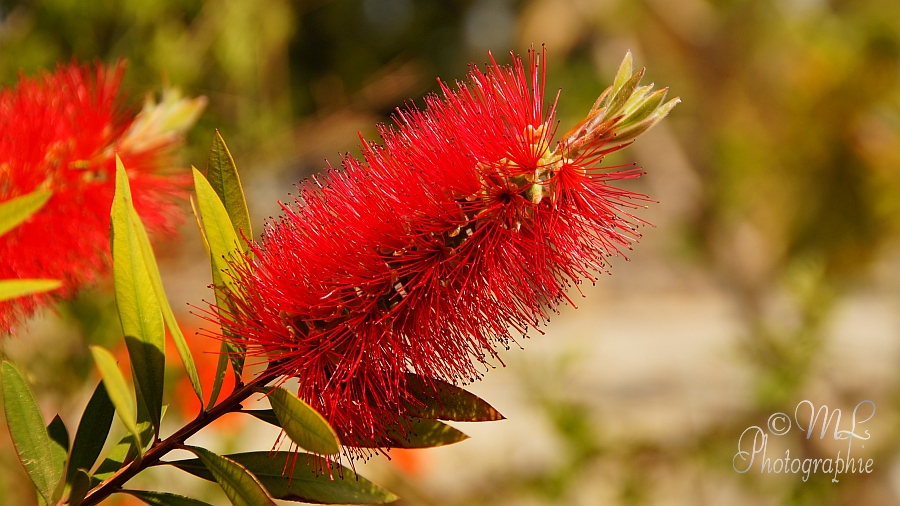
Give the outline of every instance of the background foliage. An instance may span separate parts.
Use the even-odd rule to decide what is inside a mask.
[[[637,159],[650,172],[636,185],[659,201],[640,216],[653,223],[629,264],[617,262],[613,275],[588,293],[581,310],[565,312],[545,335],[525,343],[526,351],[508,353],[510,368],[490,374],[477,392],[507,416],[508,428],[478,427],[474,441],[422,454],[397,452],[392,464],[374,462],[382,482],[411,504],[880,504],[898,501],[898,387],[900,275],[897,235],[900,213],[900,4],[892,0],[688,0],[268,1],[232,0],[76,1],[0,2],[0,84],[14,83],[20,70],[30,74],[71,58],[130,61],[126,82],[133,104],[165,82],[210,98],[210,107],[185,148],[185,163],[203,165],[214,127],[222,130],[242,172],[254,218],[274,214],[293,183],[357,145],[356,131],[372,138],[375,125],[408,99],[435,88],[435,75],[447,81],[464,76],[468,61],[484,62],[486,48],[499,56],[545,42],[549,51],[549,89],[560,87],[563,131],[587,111],[629,47],[650,78],[684,99],[666,122],[622,154],[621,160]],[[795,477],[736,475],[729,465],[741,430],[805,399],[847,409],[866,397],[877,403],[879,425],[872,442],[876,473],[831,482],[821,476],[807,484]],[[111,345],[119,334],[111,287],[100,287],[32,325],[28,335],[3,344],[38,390],[43,412],[77,417],[93,386],[88,344]],[[190,226],[161,259],[164,281],[185,331],[200,325],[183,304],[207,298],[208,270],[196,232]],[[23,505],[34,499],[6,440],[0,459],[0,503]],[[210,447],[237,449],[257,425],[223,423]],[[833,454],[832,447],[795,442],[806,455]],[[204,368],[202,351],[217,348],[195,338],[199,368]],[[184,382],[172,380],[169,389],[184,392]]]

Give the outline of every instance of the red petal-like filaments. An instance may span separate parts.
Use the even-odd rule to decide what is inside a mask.
[[[580,143],[577,151],[551,143],[556,129],[555,104],[545,105],[543,56],[531,51],[528,63],[516,58],[508,68],[491,61],[484,72],[473,66],[467,81],[454,88],[441,84],[442,95],[426,97],[427,110],[399,110],[395,127],[380,127],[383,146],[363,141],[363,160],[345,157],[342,167],[303,182],[293,205],[284,207],[284,217],[269,224],[237,280],[240,293],[231,295],[232,310],[222,315],[224,329],[287,376],[299,378],[299,395],[326,416],[347,446],[390,446],[386,428],[402,424],[403,407],[410,400],[404,386],[406,372],[463,384],[481,376],[501,347],[508,347],[515,337],[546,321],[559,305],[568,303],[567,290],[605,270],[607,258],[636,241],[638,220],[626,213],[645,197],[611,186],[616,181],[641,175],[633,168],[620,171],[592,168],[607,153],[616,149],[613,130]],[[600,127],[612,129],[615,121]]]

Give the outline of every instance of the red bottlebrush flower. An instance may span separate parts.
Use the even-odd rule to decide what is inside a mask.
[[[170,169],[172,150],[205,105],[205,98],[182,100],[177,92],[168,91],[159,105],[149,100],[136,116],[121,107],[118,91],[124,68],[122,63],[116,66],[71,64],[58,67],[57,72],[30,79],[23,76],[15,88],[0,91],[0,202],[38,190],[49,190],[53,194],[47,204],[24,223],[0,237],[0,278],[48,278],[61,280],[64,285],[56,292],[31,296],[0,302],[0,334],[10,332],[19,320],[30,315],[40,306],[59,298],[71,297],[80,287],[108,274],[110,265],[109,238],[109,214],[114,192],[115,153],[119,155],[128,169],[137,211],[152,234],[173,234],[182,214],[176,201],[185,198],[190,175]]]
[[[662,118],[678,100],[662,104],[665,92],[636,87],[642,72],[632,76],[629,54],[614,85],[602,95],[588,117],[554,146],[555,104],[545,105],[543,58],[531,51],[528,64],[515,57],[511,67],[501,67],[492,59],[485,72],[473,67],[467,81],[453,89],[442,83],[442,95],[426,97],[427,110],[398,111],[395,127],[381,126],[383,146],[363,141],[363,160],[345,156],[342,171],[329,167],[328,174],[302,182],[293,206],[282,205],[285,216],[268,224],[260,242],[252,245],[253,257],[238,266],[237,294],[231,294],[232,309],[221,316],[224,329],[286,376],[299,378],[299,395],[332,422],[346,446],[390,447],[386,428],[402,424],[403,406],[412,400],[405,388],[407,372],[457,383],[475,380],[501,347],[545,321],[567,299],[566,290],[605,270],[608,258],[636,241],[638,220],[627,212],[645,197],[611,185],[618,180],[639,177],[639,169],[594,168],[601,159]]]

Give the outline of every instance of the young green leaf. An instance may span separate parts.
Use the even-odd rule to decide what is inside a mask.
[[[101,373],[102,379],[110,400],[115,407],[120,420],[133,437],[138,448],[142,449],[141,437],[137,422],[137,402],[126,382],[113,355],[102,347],[91,345],[90,349],[96,364]]]
[[[195,363],[190,350],[177,322],[164,290],[157,262],[145,228],[133,207],[131,207],[132,220],[147,270],[158,302],[161,308],[164,321],[170,332],[179,355],[184,365],[193,389],[199,400],[202,411],[204,402],[204,398],[201,385]]]
[[[406,411],[410,416],[421,418],[471,422],[484,421],[495,421],[505,419],[502,415],[488,403],[470,392],[443,381],[427,378],[413,374],[406,374],[407,390],[420,402],[419,403],[409,402]]]
[[[75,476],[75,471],[80,468],[91,469],[101,452],[107,438],[115,413],[115,408],[108,395],[104,383],[101,381],[96,388],[86,407],[78,426],[73,444],[68,467],[67,480],[71,483]]]
[[[87,493],[91,487],[91,479],[87,471],[82,468],[76,469],[71,480],[71,486],[67,503],[68,506],[76,506],[80,505]]]
[[[619,91],[628,80],[632,78],[633,74],[633,57],[630,49],[626,54],[621,63],[613,82],[612,89],[612,93],[615,94]]]
[[[158,433],[162,405],[165,361],[165,334],[161,307],[156,297],[133,220],[131,196],[127,176],[121,160],[116,158],[116,189],[111,212],[113,275],[116,302],[131,362],[135,388],[145,403],[149,419]],[[112,398],[112,389],[107,386]]]
[[[230,459],[217,455],[203,448],[187,446],[186,449],[194,453],[211,474],[234,506],[276,506],[267,492],[257,479],[243,466]]]
[[[52,192],[42,191],[36,191],[25,195],[11,199],[0,204],[0,235],[2,235],[20,224],[46,204],[52,195]]]
[[[0,301],[7,300],[27,295],[55,290],[61,286],[61,282],[57,280],[47,279],[11,279],[7,280],[0,280]]]
[[[282,387],[278,387],[268,394],[268,399],[280,425],[291,440],[299,446],[314,453],[323,455],[338,454],[340,443],[335,432],[324,418],[307,404],[292,393]]]
[[[227,212],[237,237],[241,237],[241,234],[249,238],[253,237],[248,209],[239,176],[233,158],[220,133],[216,130],[209,154],[207,173],[208,181],[222,202]],[[241,247],[245,253],[249,253],[249,245],[241,241]]]
[[[47,431],[35,400],[24,379],[13,364],[3,360],[0,370],[2,378],[3,403],[10,435],[20,461],[46,504],[52,504],[54,492],[63,475],[64,464],[59,462],[54,454],[53,443]]]
[[[235,454],[225,456],[251,471],[275,499],[322,504],[382,504],[395,501],[397,496],[362,477],[357,475],[351,470],[342,466],[338,469],[333,469],[330,474],[321,472],[324,458],[308,454],[280,451],[282,452],[255,452]],[[189,459],[170,463],[174,466],[196,476],[210,481],[214,480],[213,476],[198,459]],[[284,472],[293,468],[292,472]]]
[[[139,499],[145,503],[152,506],[212,506],[207,503],[202,501],[179,495],[170,493],[138,490],[121,490],[121,493],[129,494]]]

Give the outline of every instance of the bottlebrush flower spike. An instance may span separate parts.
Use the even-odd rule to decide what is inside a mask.
[[[442,96],[426,97],[427,111],[408,109],[397,112],[396,127],[380,126],[383,147],[363,140],[363,161],[346,155],[342,168],[303,182],[293,205],[282,205],[285,215],[268,226],[245,263],[236,264],[238,293],[229,294],[232,309],[221,314],[223,329],[286,376],[299,378],[299,395],[330,421],[348,447],[391,447],[387,428],[403,426],[404,406],[413,401],[406,387],[406,372],[462,384],[479,377],[500,348],[549,319],[550,313],[568,301],[566,289],[606,270],[607,260],[636,241],[638,219],[628,213],[646,198],[611,185],[616,181],[640,176],[639,169],[596,168],[596,164],[665,116],[678,99],[662,104],[665,91],[650,93],[650,87],[637,88],[642,72],[632,75],[629,54],[613,85],[603,94],[586,119],[554,146],[555,103],[544,105],[545,58],[532,50],[527,64],[514,56],[512,67],[499,66],[492,58],[484,72],[473,66],[467,81],[454,89],[441,83]]]
[[[178,144],[205,106],[206,98],[183,99],[174,91],[165,92],[159,105],[149,99],[136,117],[121,107],[118,91],[124,69],[123,63],[115,66],[70,64],[60,66],[56,72],[31,79],[23,76],[15,88],[0,91],[0,203],[36,190],[51,191],[52,196],[45,206],[21,225],[0,237],[0,278],[48,278],[62,280],[63,286],[55,292],[0,302],[0,334],[11,332],[19,320],[30,315],[40,306],[59,298],[68,298],[82,286],[106,275],[109,270],[109,214],[114,191],[115,153],[119,155],[128,168],[137,211],[150,231],[156,234],[173,234],[182,214],[176,201],[186,197],[190,177],[186,172],[172,169],[172,148]]]

